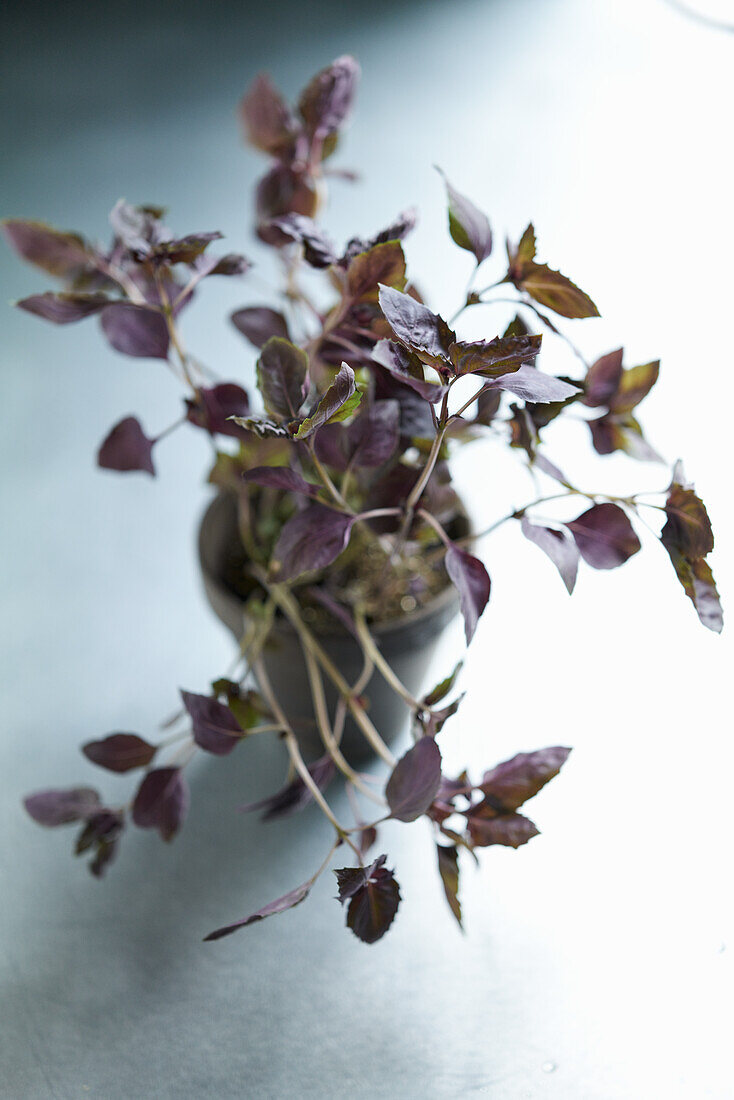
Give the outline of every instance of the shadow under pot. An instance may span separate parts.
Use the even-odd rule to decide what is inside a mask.
[[[458,614],[459,602],[455,588],[447,581],[447,586],[423,606],[396,619],[371,624],[371,633],[384,657],[410,693],[417,698],[432,686],[424,682],[443,631]],[[206,595],[215,614],[240,642],[246,628],[245,600],[225,581],[233,560],[242,560],[244,553],[238,533],[236,499],[223,493],[214,498],[203,516],[198,539],[199,556]],[[285,618],[277,614],[262,656],[271,685],[300,742],[302,752],[308,761],[321,757],[325,751],[317,728],[306,666],[296,631]],[[367,714],[385,742],[392,743],[405,731],[410,714],[407,706],[376,669],[361,695],[368,700]],[[362,649],[350,633],[335,620],[328,629],[319,629],[310,624],[320,644],[350,686],[358,680],[364,665]],[[374,754],[360,729],[348,715],[340,747],[346,758],[353,764],[367,761]],[[325,674],[323,678],[329,715],[333,721],[338,694]],[[467,516],[459,515],[451,526],[452,537],[464,537],[470,532]]]

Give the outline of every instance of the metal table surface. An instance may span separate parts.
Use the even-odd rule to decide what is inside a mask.
[[[117,789],[78,754],[77,743],[119,728],[149,732],[175,705],[177,686],[199,691],[229,663],[231,646],[202,597],[194,551],[196,521],[205,503],[206,440],[174,435],[160,450],[158,480],[109,476],[93,468],[95,447],[117,417],[135,411],[153,431],[174,419],[179,392],[161,364],[123,359],[103,345],[93,323],[61,330],[2,307],[2,837],[0,1094],[13,1099],[441,1098],[486,1095],[503,1100],[721,1100],[732,1095],[731,1070],[731,637],[703,631],[654,540],[618,574],[583,574],[572,601],[541,554],[504,529],[486,548],[495,591],[464,670],[469,696],[442,743],[449,766],[485,767],[516,751],[562,741],[576,749],[563,773],[532,805],[542,835],[520,851],[489,850],[461,884],[467,935],[459,935],[442,899],[428,829],[395,825],[384,836],[405,897],[391,934],[371,948],[350,936],[326,878],[303,907],[216,944],[201,944],[201,935],[294,887],[318,861],[329,830],[316,811],[267,827],[233,809],[281,776],[281,760],[265,746],[247,744],[228,761],[196,761],[190,821],[172,846],[136,831],[102,884],[69,857],[70,833],[36,828],[18,806],[30,788],[86,781]],[[534,218],[542,254],[589,289],[605,315],[576,329],[588,353],[626,344],[630,363],[661,356],[664,371],[642,417],[652,442],[672,459],[681,451],[716,523],[714,569],[725,599],[734,589],[728,416],[734,397],[727,323],[730,313],[732,36],[700,26],[658,0],[518,0],[292,5],[274,0],[266,5],[210,4],[6,6],[3,14],[1,211],[104,235],[106,214],[117,198],[167,203],[181,231],[220,228],[233,248],[250,249],[248,191],[261,164],[240,147],[233,107],[255,70],[267,67],[291,94],[318,67],[345,50],[357,54],[364,69],[358,112],[339,159],[365,173],[356,189],[335,186],[329,225],[337,238],[375,229],[412,201],[425,213],[407,252],[435,306],[454,308],[447,286],[468,274],[467,261],[448,241],[436,162],[490,214],[500,242]],[[203,291],[185,326],[190,345],[226,374],[252,381],[252,357],[222,319],[251,296],[250,286],[224,281]],[[469,450],[456,463],[459,484],[479,518],[530,499],[518,475],[477,475],[480,452]],[[661,487],[666,469],[591,459],[571,428],[554,454],[600,486]],[[1,250],[1,301],[46,288],[43,278]],[[458,629],[444,641],[444,666],[462,645]],[[471,336],[496,323],[487,315],[466,325]]]

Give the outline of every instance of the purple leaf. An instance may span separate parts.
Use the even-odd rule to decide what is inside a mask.
[[[592,364],[587,373],[584,385],[585,394],[582,402],[589,407],[608,406],[617,392],[622,376],[623,349],[620,348],[601,357]]]
[[[307,481],[296,471],[287,467],[262,466],[251,469],[245,472],[244,477],[245,481],[263,486],[276,488],[288,492],[303,494],[312,497],[316,497],[320,491],[320,486]]]
[[[101,740],[89,742],[82,746],[82,752],[91,762],[112,772],[121,773],[149,765],[157,751],[157,747],[149,743],[139,736],[131,733],[114,733]]]
[[[289,331],[285,317],[279,312],[267,307],[251,307],[238,310],[231,315],[231,321],[235,326],[255,347],[260,348],[273,336],[289,339]]]
[[[133,803],[132,814],[134,823],[141,828],[156,828],[164,840],[170,841],[179,830],[187,814],[190,798],[188,787],[180,769],[175,767],[164,767],[149,771],[140,784]]]
[[[291,419],[296,418],[305,398],[308,386],[308,357],[302,349],[282,338],[272,337],[264,345],[257,363],[257,373],[258,385],[264,400],[266,411],[277,419]]]
[[[449,346],[456,341],[456,336],[444,320],[410,295],[406,294],[387,286],[381,286],[379,293],[379,304],[398,341],[408,347],[422,359],[431,365],[435,363],[447,363]]]
[[[313,884],[313,879],[298,887],[247,917],[230,925],[219,928],[205,937],[204,942],[213,941],[231,934],[237,930],[269,917],[286,911],[301,903],[308,895]]]
[[[581,555],[588,564],[597,569],[611,569],[623,564],[640,549],[640,542],[627,516],[620,507],[612,503],[603,503],[594,506],[566,525],[573,535]]]
[[[469,816],[468,821],[469,834],[475,847],[484,847],[494,845],[508,846],[517,849],[539,834],[539,831],[532,821],[519,813],[513,813],[487,818],[475,815]]]
[[[540,351],[542,337],[538,335],[497,337],[490,341],[454,342],[450,345],[449,354],[452,363],[458,375],[475,374],[489,378],[495,378],[519,371],[521,365],[535,359]]]
[[[47,827],[53,827],[85,819],[101,807],[99,796],[95,790],[88,788],[69,788],[67,789],[48,789],[33,793],[24,799],[25,809],[36,822]]]
[[[517,371],[500,378],[494,384],[497,388],[507,390],[524,400],[534,403],[542,403],[563,402],[580,392],[579,388],[553,376],[544,373],[531,366],[522,364]]]
[[[243,731],[228,706],[221,703],[215,698],[187,692],[182,690],[181,695],[185,708],[192,720],[192,731],[195,742],[201,748],[215,755],[226,755],[232,751],[242,737]]]
[[[300,96],[298,107],[309,136],[323,138],[338,130],[345,121],[351,110],[360,73],[359,66],[354,58],[348,55],[343,55],[313,77]]]
[[[376,842],[378,837],[377,829],[373,826],[367,826],[360,831],[358,845],[363,857]]]
[[[271,796],[238,807],[239,812],[245,813],[263,810],[262,821],[268,821],[287,816],[301,810],[312,801],[313,796],[310,790],[298,775],[293,780]],[[324,792],[333,779],[335,772],[334,762],[328,754],[308,765],[308,771],[319,789]]]
[[[94,260],[94,255],[82,237],[74,233],[60,231],[42,222],[22,219],[8,219],[2,223],[3,231],[9,243],[22,258],[52,275],[58,277],[69,278],[89,267]]]
[[[258,220],[258,236],[267,243],[282,247],[290,239],[271,224],[273,219],[293,212],[312,217],[318,206],[318,196],[315,183],[305,166],[297,168],[288,164],[277,164],[259,183],[256,192],[256,208]]]
[[[459,879],[458,852],[456,846],[448,846],[437,844],[438,867],[446,898],[452,913],[461,928],[462,926],[461,907],[458,898]]]
[[[563,746],[553,746],[528,753],[520,753],[485,773],[482,782],[478,787],[491,801],[495,810],[503,812],[514,811],[539,792],[551,779],[557,775],[570,754],[571,749]]]
[[[434,404],[446,394],[446,386],[425,380],[422,362],[409,350],[390,340],[384,339],[377,342],[372,352],[372,359],[387,370],[396,380],[415,391],[422,399]]]
[[[384,935],[394,920],[400,901],[400,891],[393,872],[383,867],[386,857],[381,855],[370,867],[363,872],[365,882],[357,886],[354,880],[348,880],[347,893],[343,900],[349,899],[347,914],[347,925],[359,939],[366,943],[374,943]]]
[[[325,268],[336,262],[337,257],[334,245],[323,231],[311,218],[296,213],[292,213],[276,219],[271,223],[287,237],[303,245],[305,261],[314,268]]]
[[[329,565],[341,554],[348,544],[354,517],[334,510],[321,504],[313,504],[293,516],[283,527],[274,549],[273,556],[280,564],[278,582],[292,580],[306,572],[322,569]]]
[[[187,399],[187,418],[189,422],[213,434],[218,434],[242,439],[244,430],[229,418],[236,417],[247,417],[249,411],[249,400],[246,391],[236,383],[221,383],[210,388],[200,387],[195,399]]]
[[[446,569],[450,579],[459,592],[461,609],[464,620],[466,640],[468,645],[475,632],[478,621],[488,601],[490,593],[490,578],[482,562],[453,543],[447,550],[445,557]]]
[[[215,276],[224,276],[229,277],[245,275],[250,269],[252,264],[244,255],[236,253],[230,253],[217,257],[203,257],[201,261],[197,261],[194,266],[198,274],[203,272],[202,277]]]
[[[340,261],[343,266],[347,266],[360,253],[367,252],[377,245],[392,241],[402,240],[415,226],[417,219],[417,213],[415,209],[411,208],[398,215],[393,223],[369,239],[353,238],[347,244],[344,255]]]
[[[472,202],[453,187],[440,169],[446,187],[448,200],[449,231],[452,238],[459,247],[473,253],[479,266],[492,252],[492,234],[488,219]]]
[[[334,873],[337,879],[338,891],[337,900],[343,903],[353,897],[356,892],[366,885],[372,875],[384,866],[387,858],[383,853],[370,866],[364,866],[335,869]]]
[[[152,459],[152,449],[156,441],[146,436],[139,421],[133,415],[124,418],[114,426],[100,446],[97,456],[97,463],[102,468],[123,472],[134,471],[144,471],[155,477],[155,470]]]
[[[487,426],[491,424],[499,411],[502,397],[502,388],[499,386],[486,386],[480,393],[477,402],[477,409],[473,422]]]
[[[576,581],[579,558],[579,551],[573,539],[565,532],[546,527],[532,524],[524,514],[521,520],[521,529],[526,538],[533,542],[543,550],[557,568],[569,593],[572,594]]]
[[[441,754],[437,744],[431,737],[422,737],[397,763],[386,785],[385,794],[391,813],[392,818],[405,822],[412,822],[425,813],[433,801],[437,793],[441,778]]]
[[[289,108],[267,74],[261,72],[251,84],[240,105],[240,112],[249,142],[264,152],[276,157],[286,153],[292,144],[297,130],[297,126]]]
[[[58,325],[73,323],[99,312],[110,304],[110,300],[105,294],[67,293],[47,293],[33,295],[17,302],[17,307]]]
[[[101,313],[101,325],[106,338],[114,349],[123,354],[133,357],[166,359],[168,354],[169,334],[165,319],[160,311],[154,308],[126,302],[108,304]]]
[[[361,400],[361,393],[357,392],[354,373],[351,367],[343,362],[333,381],[318,402],[316,406],[298,427],[293,438],[300,440],[308,438],[321,427],[326,424],[343,420],[353,412]]]
[[[376,401],[357,416],[346,430],[351,465],[361,468],[375,468],[386,462],[395,452],[399,442],[400,420],[400,407],[397,400],[388,399]]]

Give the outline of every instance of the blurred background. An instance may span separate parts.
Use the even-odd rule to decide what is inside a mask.
[[[175,419],[181,395],[162,363],[121,358],[102,341],[94,321],[60,330],[2,305],[2,696],[3,700],[0,997],[3,1094],[14,1098],[452,1097],[719,1100],[731,1096],[730,1031],[734,939],[731,876],[731,635],[704,631],[654,538],[617,574],[583,571],[572,601],[544,555],[505,528],[485,545],[494,592],[463,673],[469,696],[442,745],[448,768],[483,767],[521,750],[559,742],[575,746],[564,773],[531,804],[542,835],[520,851],[488,849],[479,873],[466,866],[461,891],[467,934],[461,938],[444,904],[428,830],[395,825],[385,839],[405,897],[391,934],[370,949],[344,931],[332,884],[323,879],[306,907],[214,945],[200,944],[201,935],[291,889],[317,859],[329,830],[315,811],[265,827],[233,809],[282,777],[280,759],[257,747],[192,766],[193,805],[187,827],[171,847],[137,831],[101,885],[69,857],[70,835],[39,830],[20,810],[21,795],[37,787],[85,782],[119,789],[78,755],[78,744],[118,728],[149,734],[176,706],[178,685],[199,692],[230,663],[233,647],[204,602],[194,550],[210,447],[195,432],[175,434],[157,449],[157,480],[96,470],[95,449],[115,420],[134,412],[153,434]],[[358,107],[337,162],[360,171],[361,183],[334,183],[327,225],[336,240],[371,233],[414,202],[423,220],[407,243],[408,260],[433,308],[452,313],[471,263],[449,240],[437,163],[491,218],[498,244],[535,221],[541,259],[571,275],[597,301],[603,319],[565,324],[588,357],[625,345],[628,365],[661,358],[661,380],[640,411],[649,441],[671,461],[682,456],[715,524],[717,547],[710,559],[726,609],[734,588],[734,531],[728,443],[734,385],[727,325],[731,310],[731,106],[734,87],[734,4],[651,0],[375,0],[371,3],[110,3],[3,6],[0,211],[107,238],[107,213],[118,198],[166,205],[177,231],[222,230],[229,249],[261,256],[251,237],[251,187],[265,165],[241,143],[235,108],[246,85],[263,68],[293,97],[312,73],[343,52],[355,53],[364,69]],[[225,319],[232,309],[259,299],[267,266],[248,281],[212,280],[183,321],[188,346],[224,375],[251,386],[254,355]],[[666,486],[668,468],[592,456],[582,424],[553,435],[551,456],[586,486],[616,492]],[[501,451],[467,449],[454,474],[479,523],[535,495]],[[0,302],[47,289],[47,279],[2,249]],[[462,334],[493,335],[509,318],[476,309]],[[546,370],[574,370],[561,343],[547,338]],[[463,646],[458,627],[444,642],[444,666]]]

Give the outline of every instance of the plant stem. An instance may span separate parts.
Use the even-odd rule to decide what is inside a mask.
[[[337,739],[331,728],[327,710],[322,678],[317,661],[302,640],[301,645],[307,669],[316,719],[324,745],[335,764],[346,778],[367,797],[380,806],[384,805],[384,801],[366,786],[341,753]]]
[[[347,833],[336,818],[310,772],[302,756],[296,736],[274,693],[262,659],[258,658],[253,667],[259,683],[270,708],[280,725],[291,761],[300,778],[325,816],[333,826],[339,837],[355,848],[348,838]]]
[[[309,439],[308,444],[309,455],[319,476],[327,490],[342,510],[351,515],[355,514],[333,482],[325,468],[316,455],[313,443]]]
[[[303,620],[295,600],[283,585],[271,585],[263,571],[258,569],[257,576],[268,589],[273,599],[281,608],[297,631],[301,639],[318,661],[326,674],[343,697],[350,712],[368,742],[380,758],[392,768],[396,765],[396,760],[360,704],[344,678],[320,645]]]
[[[191,374],[186,353],[180,341],[173,316],[173,312],[168,294],[162,279],[157,273],[155,279],[161,301],[163,313],[168,331],[170,342],[178,357],[185,380],[189,384],[195,395],[199,395],[199,389]]]
[[[365,653],[368,654],[387,683],[400,698],[413,710],[423,710],[421,703],[405,687],[396,675],[384,657],[370,632],[362,609],[356,609],[355,614],[355,622],[360,642]]]

